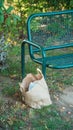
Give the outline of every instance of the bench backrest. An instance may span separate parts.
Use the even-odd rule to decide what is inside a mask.
[[[63,45],[72,43],[73,45],[73,10],[67,10],[58,12],[53,12],[41,13],[33,14],[28,18],[27,23],[27,28],[28,40],[41,45],[45,47],[43,48],[48,48],[48,46],[51,50],[53,47],[53,46],[57,47],[57,46],[61,47]],[[32,47],[29,48],[32,49]]]

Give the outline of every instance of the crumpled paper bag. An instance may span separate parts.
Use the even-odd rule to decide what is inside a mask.
[[[35,75],[31,74],[31,73],[26,76],[22,81],[23,82],[19,84],[20,86],[20,90],[22,94],[22,100],[29,106],[33,108],[35,108],[39,109],[45,106],[51,105],[52,103],[49,92],[47,84],[41,71],[42,70],[37,69],[37,74]]]

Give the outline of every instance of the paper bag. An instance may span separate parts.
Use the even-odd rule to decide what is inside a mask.
[[[20,82],[20,90],[22,94],[23,99],[27,105],[28,105],[33,108],[39,108],[37,109],[44,107],[42,106],[47,106],[52,104],[52,101],[51,101],[49,92],[48,87],[45,80],[43,75],[39,69],[38,70],[37,69],[38,73],[37,75],[28,74],[28,76],[26,76],[23,80],[21,84]],[[35,77],[30,79],[32,79],[30,83],[29,80],[30,78],[28,77]],[[27,80],[29,81],[26,81]]]

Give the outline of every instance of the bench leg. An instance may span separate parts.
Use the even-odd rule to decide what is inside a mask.
[[[42,73],[43,73],[45,80],[46,78],[46,67],[44,63],[43,62],[42,69]]]
[[[24,78],[25,74],[25,45],[26,44],[22,43],[21,48],[21,67],[22,79]]]

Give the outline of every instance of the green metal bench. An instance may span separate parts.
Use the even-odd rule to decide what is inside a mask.
[[[33,14],[28,18],[27,23],[27,36],[28,36],[27,40],[23,40],[21,47],[21,57],[22,73],[22,77],[24,77],[25,73],[25,44],[28,44],[29,49],[29,53],[31,58],[33,61],[38,63],[42,65],[42,71],[44,75],[45,78],[46,76],[46,67],[48,67],[58,69],[62,69],[66,68],[73,67],[73,33],[73,10],[67,10],[63,11],[55,12],[39,13]]]

